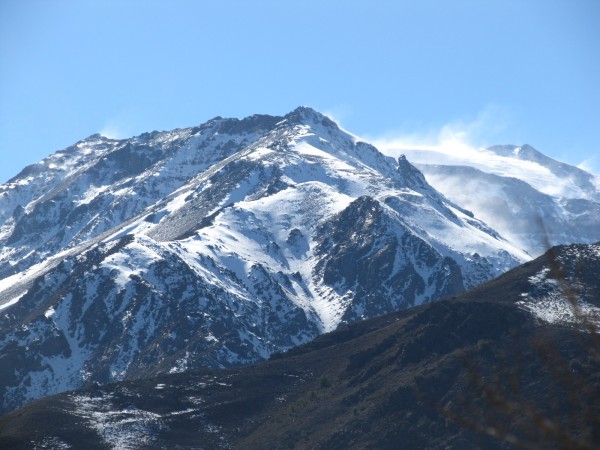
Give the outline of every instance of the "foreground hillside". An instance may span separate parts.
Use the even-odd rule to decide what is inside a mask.
[[[4,448],[310,448],[333,449],[360,448],[597,448],[600,444],[600,244],[559,247],[465,294],[345,327],[256,366],[234,369],[193,371],[90,388],[39,400],[0,418],[0,445]]]

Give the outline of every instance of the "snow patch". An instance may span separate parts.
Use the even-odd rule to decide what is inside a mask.
[[[559,324],[576,326],[591,325],[595,330],[595,332],[600,332],[600,308],[583,301],[578,301],[575,303],[559,295],[553,295],[532,301],[528,300],[524,301],[518,301],[517,303],[521,308],[530,312],[541,321],[552,324]]]
[[[557,280],[550,277],[551,272],[549,268],[544,268],[528,279],[533,289],[531,293],[524,293],[520,294],[521,299],[516,302],[519,307],[531,313],[539,320],[547,323],[574,326],[600,333],[600,308],[588,302],[576,295],[568,295]],[[577,286],[575,284],[572,288],[576,290]]]
[[[154,432],[164,427],[159,414],[138,409],[134,407],[119,410],[115,409],[109,397],[95,397],[83,395],[76,395],[71,398],[77,407],[74,414],[88,421],[105,442],[113,448],[118,449],[131,449],[152,445]]]
[[[50,307],[44,314],[44,315],[46,318],[50,318],[54,315],[55,311],[54,307]]]

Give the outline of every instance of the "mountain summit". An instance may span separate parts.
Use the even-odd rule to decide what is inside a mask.
[[[252,362],[308,341],[338,326],[463,292],[530,258],[487,225],[436,191],[408,160],[386,157],[374,147],[341,130],[330,118],[303,106],[282,117],[255,115],[240,120],[217,117],[197,127],[149,133],[121,141],[94,135],[27,168],[0,188],[0,363],[0,384],[4,412],[38,397],[82,386],[156,374],[178,372],[197,367],[222,367]]]

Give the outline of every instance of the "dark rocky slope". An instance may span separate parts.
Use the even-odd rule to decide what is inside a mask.
[[[465,294],[338,329],[311,342],[255,366],[236,369],[195,371],[86,389],[39,400],[0,418],[0,447],[5,448],[305,448],[334,449],[361,448],[597,448],[600,444],[600,345],[596,312],[600,304],[600,245],[557,247],[543,256]],[[576,302],[576,319],[550,320],[533,306],[545,306],[555,293],[559,289],[563,300]]]

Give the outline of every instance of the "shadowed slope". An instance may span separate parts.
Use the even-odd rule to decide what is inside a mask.
[[[583,324],[596,328],[594,314],[579,315],[577,324],[569,320],[548,322],[529,307],[547,301],[554,279],[568,299],[571,292],[576,292],[578,302],[585,302],[591,309],[600,306],[600,245],[560,247],[464,295],[348,326],[255,366],[238,369],[189,372],[72,392],[37,401],[0,419],[0,445],[25,448],[34,444],[48,448],[70,445],[76,448],[110,448],[119,444],[133,448],[175,447],[190,448],[457,448],[594,448],[600,441],[600,367],[598,335],[581,330]]]

